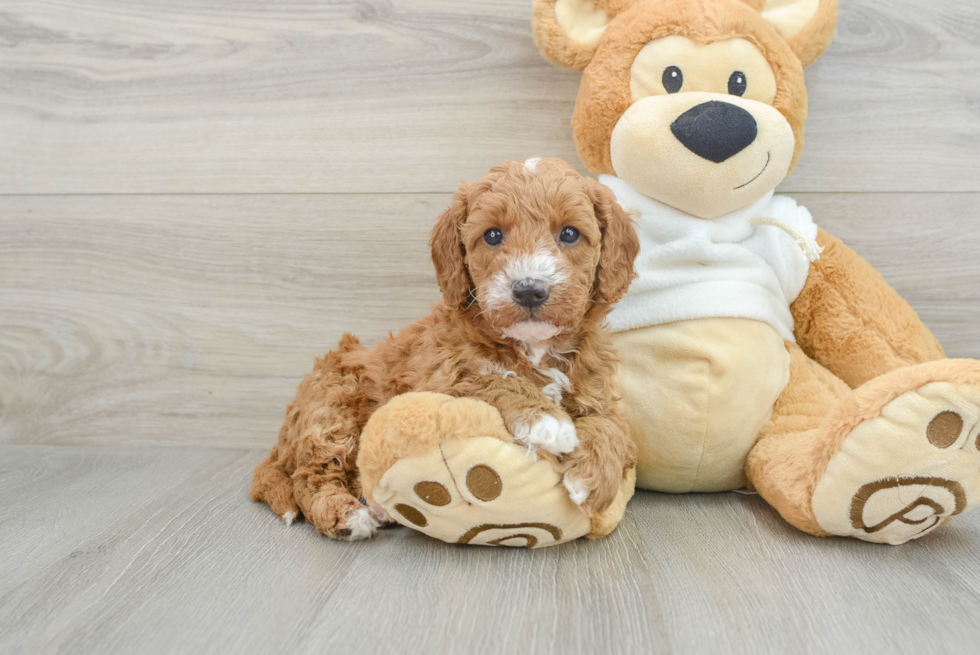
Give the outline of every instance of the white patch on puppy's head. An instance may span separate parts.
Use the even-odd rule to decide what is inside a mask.
[[[524,162],[524,166],[527,171],[532,174],[536,174],[536,168],[538,164],[541,160],[541,158],[537,157],[535,158],[529,158]]]

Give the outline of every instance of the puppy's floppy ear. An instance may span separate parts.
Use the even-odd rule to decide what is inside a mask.
[[[600,259],[593,290],[593,298],[598,308],[605,311],[621,299],[628,289],[635,276],[634,261],[639,251],[639,242],[632,217],[626,213],[616,200],[614,194],[605,186],[593,180],[589,180],[590,194],[593,200],[595,213],[599,223],[602,237]]]
[[[464,183],[454,194],[450,207],[438,217],[431,233],[430,242],[431,257],[436,271],[437,280],[445,300],[451,307],[458,307],[468,303],[472,283],[465,262],[465,247],[463,243],[461,230],[468,214],[468,198],[469,186]]]

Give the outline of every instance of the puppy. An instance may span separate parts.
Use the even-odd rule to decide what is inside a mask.
[[[497,408],[515,439],[557,464],[572,499],[590,512],[604,510],[614,500],[625,472],[637,459],[614,388],[615,356],[602,325],[613,304],[628,290],[639,245],[631,220],[606,188],[558,159],[532,159],[496,165],[479,181],[459,187],[448,210],[438,218],[429,243],[443,299],[427,317],[367,350],[352,335],[343,335],[338,349],[317,360],[289,408],[276,446],[255,471],[251,494],[290,523],[301,513],[321,533],[337,539],[369,538],[386,517],[382,508],[363,506],[356,462],[360,433],[373,412],[397,395],[419,390],[484,400]]]

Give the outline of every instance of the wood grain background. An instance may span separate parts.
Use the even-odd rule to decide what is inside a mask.
[[[426,245],[430,226],[461,179],[475,179],[495,162],[554,155],[578,164],[569,128],[579,75],[544,63],[530,40],[530,0],[368,0],[356,2],[301,0],[5,0],[0,6],[0,650],[7,652],[323,652],[598,652],[970,652],[980,638],[980,518],[971,514],[923,541],[895,549],[808,537],[790,529],[756,497],[638,494],[621,529],[606,540],[531,553],[447,547],[405,530],[390,530],[366,545],[329,543],[305,525],[287,529],[245,496],[251,468],[273,441],[286,403],[311,362],[349,330],[368,343],[421,317],[438,295]],[[807,73],[810,102],[806,149],[798,169],[781,187],[869,260],[921,314],[952,356],[980,357],[980,7],[975,0],[843,0],[837,41]]]
[[[366,0],[353,2],[184,0],[162,3],[152,0],[5,0],[1,22],[3,55],[0,77],[0,191],[7,193],[145,193],[452,192],[462,177],[476,177],[496,162],[536,155],[577,160],[568,127],[580,75],[545,63],[530,40],[530,0]],[[822,192],[980,192],[980,129],[978,125],[980,21],[974,0],[889,0],[843,0],[835,45],[807,74],[811,108],[806,155],[784,190]]]

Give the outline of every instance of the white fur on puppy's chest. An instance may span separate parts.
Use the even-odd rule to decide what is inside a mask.
[[[525,351],[527,358],[537,365],[542,357],[548,350],[545,342],[561,332],[561,328],[549,323],[541,321],[529,320],[516,323],[502,330],[503,335],[518,342]]]
[[[557,368],[551,368],[547,369],[539,368],[536,370],[542,375],[551,379],[552,382],[544,386],[541,390],[543,394],[551,399],[555,404],[560,406],[563,398],[563,393],[570,390],[571,385],[568,376]]]
[[[559,406],[561,405],[563,394],[571,390],[571,383],[568,375],[557,368],[540,366],[545,355],[551,353],[553,357],[565,361],[561,356],[553,353],[547,344],[537,341],[526,342],[522,341],[520,346],[524,356],[535,369],[538,374],[552,381],[542,388],[541,392]]]

